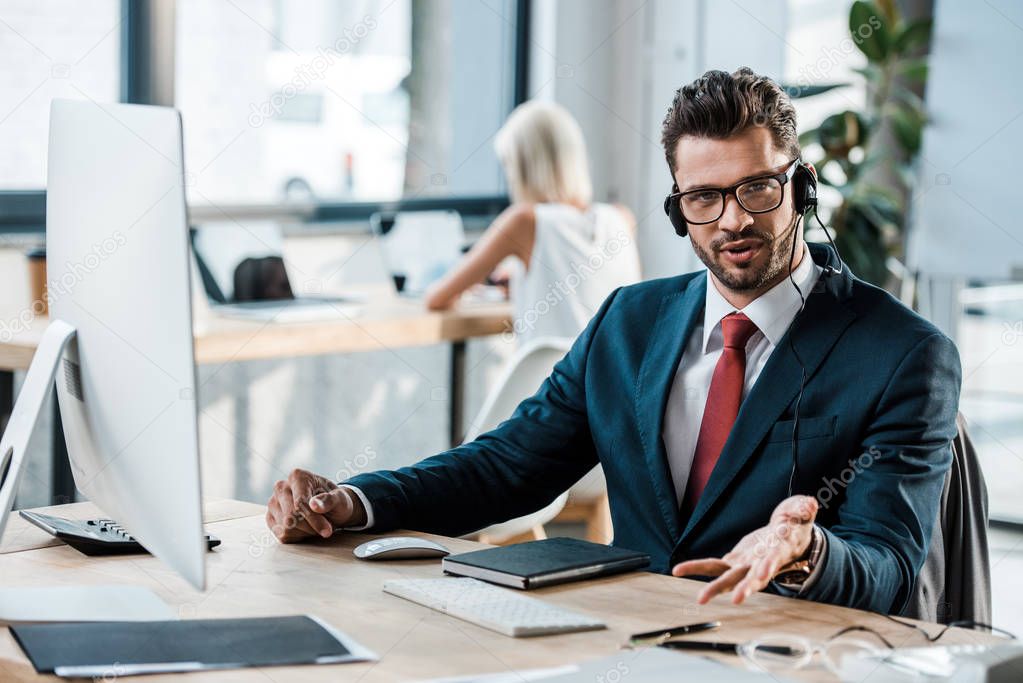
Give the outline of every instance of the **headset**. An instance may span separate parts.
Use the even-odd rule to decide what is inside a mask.
[[[828,277],[842,274],[845,269],[839,250],[826,226],[820,220],[817,210],[817,180],[815,175],[803,161],[797,158],[791,181],[793,191],[795,218],[791,231],[794,235],[804,218],[811,213],[825,233],[839,263],[837,270],[829,265],[825,266],[821,276]],[[800,407],[806,381],[806,369],[792,341],[794,331],[806,304],[806,297],[793,278],[792,264],[797,240],[793,238],[788,277],[800,298],[801,304],[790,326],[788,337],[789,346],[801,369],[801,378],[794,409],[792,440],[792,465],[788,485],[788,497],[793,496],[798,478],[798,432]],[[688,226],[681,211],[678,185],[673,183],[671,193],[665,198],[663,208],[676,233],[681,237],[686,237],[688,233]]]

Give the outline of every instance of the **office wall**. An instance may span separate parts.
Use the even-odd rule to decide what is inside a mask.
[[[910,267],[931,276],[991,279],[1023,278],[1023,231],[1019,226],[1019,208],[1015,202],[1023,140],[1023,83],[1018,74],[1023,61],[1019,49],[1023,12],[1020,3],[983,3],[937,2],[926,97],[931,121],[924,131],[919,170],[921,188],[914,203],[914,219],[909,246]]]

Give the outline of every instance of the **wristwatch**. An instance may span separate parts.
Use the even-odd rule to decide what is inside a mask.
[[[801,558],[782,567],[774,576],[772,580],[784,588],[792,590],[799,590],[810,577],[820,560],[825,543],[823,532],[814,524],[812,538],[807,550]]]

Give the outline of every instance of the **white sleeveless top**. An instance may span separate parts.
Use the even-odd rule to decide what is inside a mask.
[[[511,277],[510,294],[515,314],[514,330],[519,346],[531,339],[548,336],[576,338],[614,288],[640,281],[639,256],[634,236],[621,210],[607,204],[593,204],[585,212],[566,204],[536,204],[535,209],[535,238],[528,269],[521,268]]]

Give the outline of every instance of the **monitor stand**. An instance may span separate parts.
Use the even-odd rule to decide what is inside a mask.
[[[66,585],[53,587],[7,587],[0,589],[0,624],[13,622],[151,620],[174,618],[170,608],[154,594],[144,587],[108,585],[83,586]],[[26,375],[0,443],[0,536],[4,530],[24,468],[27,448],[47,398],[51,393],[64,350],[76,333],[75,328],[62,320],[52,320],[45,330]]]

